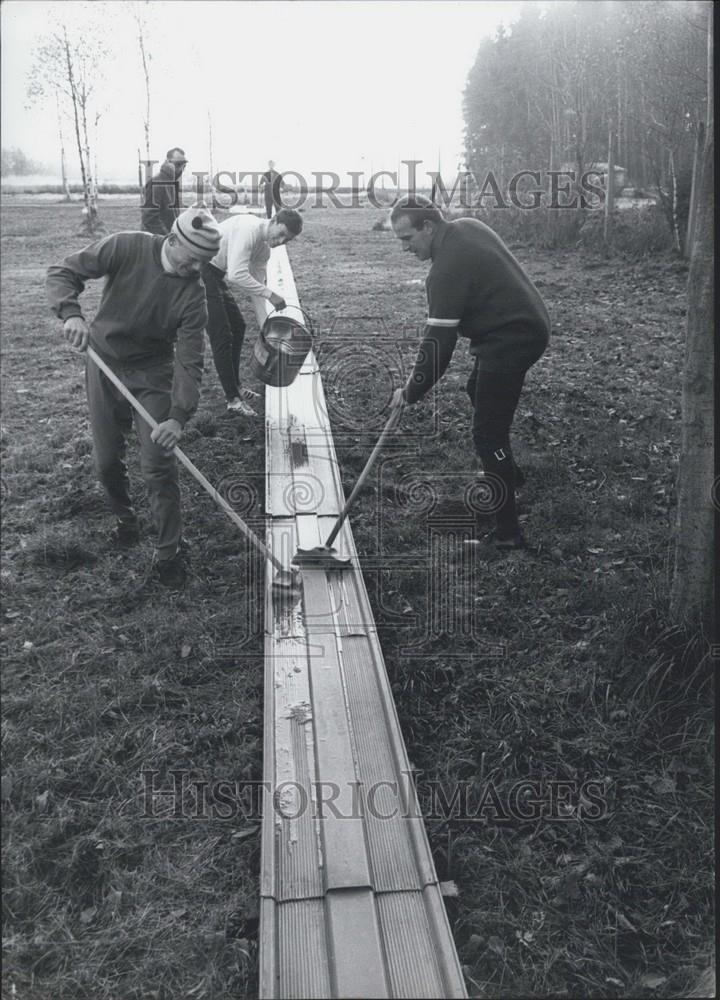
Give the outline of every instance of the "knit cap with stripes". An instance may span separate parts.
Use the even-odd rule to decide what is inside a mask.
[[[171,232],[176,236],[178,243],[197,259],[209,261],[216,255],[219,249],[221,236],[216,221],[210,212],[202,208],[190,208],[179,215],[174,222]]]

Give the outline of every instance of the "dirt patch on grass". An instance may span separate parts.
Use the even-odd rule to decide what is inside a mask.
[[[473,503],[469,403],[462,390],[471,362],[461,347],[431,404],[411,408],[351,519],[441,880],[455,880],[460,895],[447,903],[470,992],[480,995],[682,996],[706,959],[710,941],[712,784],[707,662],[693,637],[669,630],[665,621],[677,459],[686,271],[675,259],[619,261],[519,247],[515,251],[541,287],[554,321],[552,348],[529,376],[516,424],[516,454],[528,477],[520,509],[540,555],[503,560],[461,542],[485,522]],[[144,533],[138,549],[118,553],[108,537],[112,524],[94,480],[81,363],[62,343],[39,281],[46,266],[84,241],[75,235],[77,207],[5,208],[3,291],[3,455],[5,984],[25,997],[105,1000],[256,995],[259,817],[239,798],[227,815],[217,808],[218,782],[252,782],[262,774],[262,570],[234,529],[192,479],[182,478],[192,572],[188,590],[177,596],[158,590],[149,579],[152,533],[134,446],[129,457]],[[307,212],[305,232],[289,250],[301,299],[312,315],[345,490],[349,492],[383,423],[384,405],[412,359],[424,315],[423,269],[373,225],[382,212]],[[228,418],[209,355],[201,404],[182,445],[210,480],[238,499],[238,512],[262,529],[264,448],[262,424]],[[137,226],[137,207],[108,208],[108,230]],[[90,311],[100,291],[92,285],[84,297]]]

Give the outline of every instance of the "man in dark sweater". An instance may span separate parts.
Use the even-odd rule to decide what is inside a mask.
[[[541,357],[549,341],[550,323],[547,310],[535,286],[497,234],[486,225],[475,219],[444,220],[439,210],[425,197],[405,197],[391,211],[391,226],[407,251],[432,263],[426,282],[428,316],[414,369],[405,387],[397,391],[393,404],[415,403],[425,395],[446,371],[459,336],[468,337],[476,365],[466,387],[474,408],[473,435],[475,450],[484,471],[484,484],[489,494],[488,505],[496,514],[496,546],[502,550],[526,547],[517,518],[515,495],[518,477],[510,446],[510,430],[527,370]]]
[[[260,185],[263,189],[266,214],[267,218],[271,218],[274,211],[279,211],[282,206],[282,202],[281,197],[283,185],[283,175],[275,170],[275,164],[273,160],[268,161],[269,170],[262,174],[260,180]]]
[[[73,348],[84,352],[89,343],[159,425],[154,430],[133,410],[125,398],[89,358],[86,365],[86,386],[97,473],[117,522],[113,538],[123,548],[139,541],[138,521],[130,498],[126,461],[126,437],[134,419],[140,443],[141,467],[147,486],[157,533],[156,573],[161,583],[176,589],[184,585],[186,573],[181,549],[182,527],[176,461],[173,452],[185,424],[197,407],[203,365],[204,333],[207,322],[205,290],[199,274],[202,264],[216,255],[221,238],[214,218],[204,210],[189,209],[177,218],[167,238],[136,232],[122,232],[106,237],[65,258],[63,262],[48,269],[46,286],[52,310],[64,323],[64,335]],[[90,324],[85,320],[78,300],[87,280],[107,277],[98,311]]]
[[[167,152],[165,161],[157,174],[151,177],[144,186],[141,214],[141,229],[156,235],[168,236],[175,220],[182,213],[181,193],[181,177],[187,162],[184,150],[177,147]]]

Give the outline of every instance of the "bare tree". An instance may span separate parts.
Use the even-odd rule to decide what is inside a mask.
[[[72,199],[67,176],[66,156],[62,117],[60,107],[59,95],[56,87],[54,94],[55,98],[58,134],[60,149],[60,156],[61,176],[63,189],[66,201],[70,202]]]
[[[100,113],[95,102],[95,87],[101,76],[101,64],[108,54],[98,32],[94,31],[92,22],[83,23],[82,28],[72,31],[64,22],[47,36],[38,51],[35,65],[31,73],[28,95],[31,101],[45,99],[52,93],[63,98],[72,120],[83,188],[84,210],[83,231],[92,235],[103,228],[98,212],[95,167],[94,143],[91,139],[91,125],[95,125],[95,140]]]
[[[150,65],[152,57],[149,49],[147,16],[148,0],[134,4],[132,8],[132,15],[135,23],[141,62],[142,66],[145,91],[145,103],[143,113],[143,124],[146,161],[150,161],[151,129],[151,82]]]
[[[701,624],[710,636],[714,623],[713,578],[713,431],[714,409],[713,377],[714,287],[714,131],[712,103],[712,7],[708,13],[708,107],[705,142],[698,193],[695,204],[694,239],[690,254],[690,268],[688,282],[688,308],[682,394],[682,440],[677,489],[678,503],[675,567],[671,599],[671,610],[675,620]]]

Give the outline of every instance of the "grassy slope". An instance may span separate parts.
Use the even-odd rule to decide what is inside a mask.
[[[674,464],[679,437],[679,381],[686,273],[670,257],[632,264],[517,249],[548,300],[556,330],[551,351],[530,376],[516,424],[517,454],[529,477],[523,500],[528,534],[542,546],[539,557],[498,562],[481,550],[471,562],[459,545],[428,561],[427,535],[448,540],[458,499],[470,483],[469,406],[461,391],[471,365],[459,349],[438,393],[437,418],[428,403],[407,412],[404,441],[386,455],[353,518],[404,733],[428,808],[430,779],[480,794],[490,780],[505,795],[517,778],[605,781],[609,815],[592,823],[571,812],[561,821],[430,819],[428,827],[440,878],[456,880],[461,894],[448,905],[470,989],[490,995],[682,995],[709,941],[711,805],[709,724],[689,651],[684,669],[662,635],[669,560]],[[198,778],[242,780],[261,776],[261,620],[253,561],[230,525],[188,476],[182,480],[195,576],[180,597],[156,592],[146,582],[151,546],[147,504],[141,504],[148,536],[139,553],[117,555],[105,539],[110,524],[92,474],[80,361],[61,344],[41,288],[45,266],[82,241],[72,236],[77,210],[49,206],[3,212],[5,715],[4,719],[6,981],[26,997],[107,998],[254,995],[259,842],[254,820],[143,819],[140,770],[186,768]],[[375,213],[307,210],[304,236],[290,251],[301,299],[315,318],[337,448],[347,490],[365,462],[397,369],[409,358],[423,312],[422,267],[399,252],[388,233],[370,232]],[[214,483],[238,487],[239,513],[262,511],[262,431],[226,418],[211,365],[198,414],[184,447]],[[132,228],[136,210],[108,209],[109,228]],[[427,514],[433,495],[446,505]],[[430,613],[441,617],[426,635]]]

